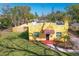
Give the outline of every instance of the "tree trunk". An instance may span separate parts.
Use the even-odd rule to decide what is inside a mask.
[[[0,31],[0,38],[1,36],[1,29]]]

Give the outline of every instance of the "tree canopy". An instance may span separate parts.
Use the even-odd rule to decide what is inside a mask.
[[[79,22],[79,4],[74,4],[66,8],[68,15],[70,15],[72,19],[73,20],[77,20],[75,21]]]
[[[3,6],[2,10],[1,8],[2,12],[0,19],[0,22],[1,26],[0,24],[1,27],[5,27],[5,23],[7,28],[7,26],[17,26],[22,24],[27,23],[31,20],[37,18],[39,18],[38,12],[35,12],[35,14],[33,14],[29,11],[31,11],[31,7],[27,6],[19,6],[11,7],[8,5],[4,6]],[[65,10],[67,11],[63,12],[58,10],[59,11],[53,11],[54,8],[50,8],[52,9],[51,13],[47,14],[48,15],[43,17],[49,18],[47,19],[53,22],[55,22],[57,20],[63,20],[63,17],[68,16],[72,17],[71,18],[71,21],[76,20],[78,23],[79,21],[79,14],[78,16],[79,12],[79,4],[75,4],[68,6]],[[9,21],[9,25],[8,23]]]
[[[27,23],[31,20],[37,17],[37,15],[35,15],[31,13],[30,14],[31,8],[28,6],[18,6],[12,7],[12,8],[7,5],[5,6],[3,6],[2,11],[2,16],[4,16],[0,18],[1,27],[5,27],[6,24],[6,27],[9,26],[13,25],[11,26],[17,26],[22,24]],[[8,24],[8,22],[9,22],[9,23]]]

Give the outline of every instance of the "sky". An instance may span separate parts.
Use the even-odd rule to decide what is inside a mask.
[[[72,4],[70,3],[10,3],[4,4],[6,3],[0,3],[0,11],[2,7],[8,4],[10,7],[21,6],[27,6],[31,7],[31,11],[30,12],[34,14],[36,11],[38,15],[41,16],[42,14],[46,15],[50,13],[52,10],[53,8],[55,12],[56,11],[67,11],[64,9]]]

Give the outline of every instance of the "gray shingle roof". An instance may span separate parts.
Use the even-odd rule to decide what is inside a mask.
[[[70,25],[72,26],[79,26],[79,23],[74,23],[72,24]]]

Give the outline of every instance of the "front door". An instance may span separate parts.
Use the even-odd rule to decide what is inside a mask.
[[[51,40],[49,38],[50,34],[53,34],[55,32],[53,30],[45,29],[44,32],[46,36],[46,40]]]
[[[46,34],[46,40],[49,40],[49,35],[51,34]]]

